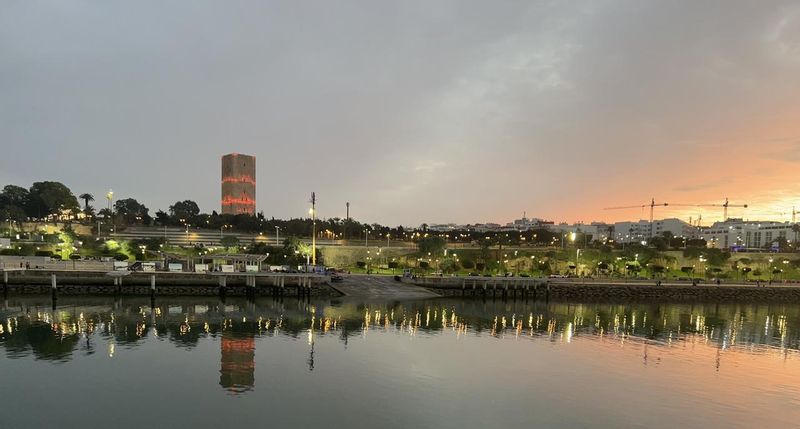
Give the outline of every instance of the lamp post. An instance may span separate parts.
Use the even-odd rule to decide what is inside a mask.
[[[364,229],[365,237],[365,250],[368,246],[368,230],[366,229]]]
[[[316,220],[315,203],[316,201],[315,192],[312,192],[311,197],[311,202],[312,206],[310,210],[312,217],[312,264],[316,267],[316,251],[315,253],[316,245]]]
[[[276,232],[276,246],[279,245],[279,234],[280,228],[279,226],[275,226]]]

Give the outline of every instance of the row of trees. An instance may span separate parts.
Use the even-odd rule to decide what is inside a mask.
[[[80,211],[78,200],[66,186],[58,182],[45,181],[33,183],[29,189],[14,185],[6,185],[0,193],[0,217],[4,220],[23,221],[29,219],[47,219],[64,214],[76,214]]]
[[[193,228],[226,229],[249,233],[274,232],[277,226],[283,236],[310,236],[312,232],[312,218],[294,218],[286,220],[267,219],[261,211],[256,216],[220,214],[216,212],[202,213],[197,203],[191,200],[178,201],[168,207],[167,211],[159,210],[153,213],[145,205],[134,198],[122,198],[114,202],[112,209],[95,210],[91,203],[95,201],[94,195],[85,192],[77,196],[66,186],[59,182],[35,182],[29,189],[14,185],[6,185],[0,193],[0,220],[22,221],[33,220],[45,221],[54,220],[84,221],[92,224],[99,218],[111,222],[118,227],[133,225],[164,226],[189,226]],[[403,227],[392,228],[377,224],[365,224],[352,219],[331,218],[317,221],[317,229],[321,235],[331,238],[384,238],[388,235],[394,239],[408,237]]]

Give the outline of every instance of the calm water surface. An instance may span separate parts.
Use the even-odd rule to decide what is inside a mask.
[[[317,302],[220,300],[209,298],[163,298],[152,308],[149,299],[82,297],[62,298],[54,311],[46,298],[10,298],[0,309],[0,380],[2,384],[1,428],[80,427],[219,427],[233,424],[244,427],[463,428],[518,427],[567,428],[674,428],[767,428],[800,427],[800,305],[780,305],[516,303],[447,300],[384,302],[321,301]]]

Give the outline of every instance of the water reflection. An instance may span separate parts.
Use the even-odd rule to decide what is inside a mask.
[[[224,331],[221,339],[220,386],[235,394],[247,392],[255,386],[255,335],[251,332],[230,329]]]
[[[234,394],[247,392],[255,388],[255,354],[258,337],[281,337],[307,341],[307,363],[309,372],[319,363],[314,351],[316,338],[335,336],[346,348],[349,338],[356,336],[367,340],[376,332],[413,337],[423,335],[432,339],[473,335],[504,339],[542,341],[567,345],[578,339],[623,346],[627,343],[643,344],[642,363],[648,365],[653,348],[668,350],[675,346],[702,345],[714,348],[714,368],[721,369],[722,353],[768,354],[785,357],[799,349],[800,305],[700,304],[643,304],[519,303],[440,300],[370,304],[329,301],[309,303],[298,301],[220,301],[203,298],[179,298],[161,300],[152,308],[149,301],[135,298],[112,301],[102,298],[67,298],[53,311],[48,301],[35,298],[21,298],[9,302],[0,312],[0,345],[8,358],[17,359],[31,356],[38,360],[65,362],[77,355],[91,355],[102,349],[111,358],[127,349],[139,347],[150,338],[167,341],[179,348],[192,349],[202,341],[218,340],[220,350],[219,385]]]

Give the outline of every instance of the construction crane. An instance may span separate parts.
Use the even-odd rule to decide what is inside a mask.
[[[726,221],[728,220],[728,207],[744,208],[748,208],[748,204],[734,205],[729,203],[729,200],[726,196],[724,203],[720,204],[696,204],[691,206],[702,207],[723,207],[723,220]]]
[[[681,204],[662,202],[664,203],[656,203],[654,198],[652,198],[650,203],[646,204],[629,206],[612,207],[604,208],[604,210],[621,210],[638,208],[643,209],[649,207],[650,209],[649,215],[650,233],[651,239],[653,235],[654,209],[657,207],[678,206],[676,207],[723,207],[724,220],[728,220],[728,208],[731,207],[748,208],[748,204],[736,205],[730,204],[729,200],[726,196],[724,203],[720,204]],[[698,220],[698,226],[701,219],[703,218],[701,214]]]
[[[622,210],[640,208],[638,209],[643,209],[649,206],[650,210],[649,215],[649,222],[650,236],[652,239],[653,233],[653,229],[654,211],[655,207],[665,207],[671,205],[668,203],[656,203],[654,197],[649,204],[636,205],[632,206],[628,206],[612,207],[604,208],[604,210]]]

